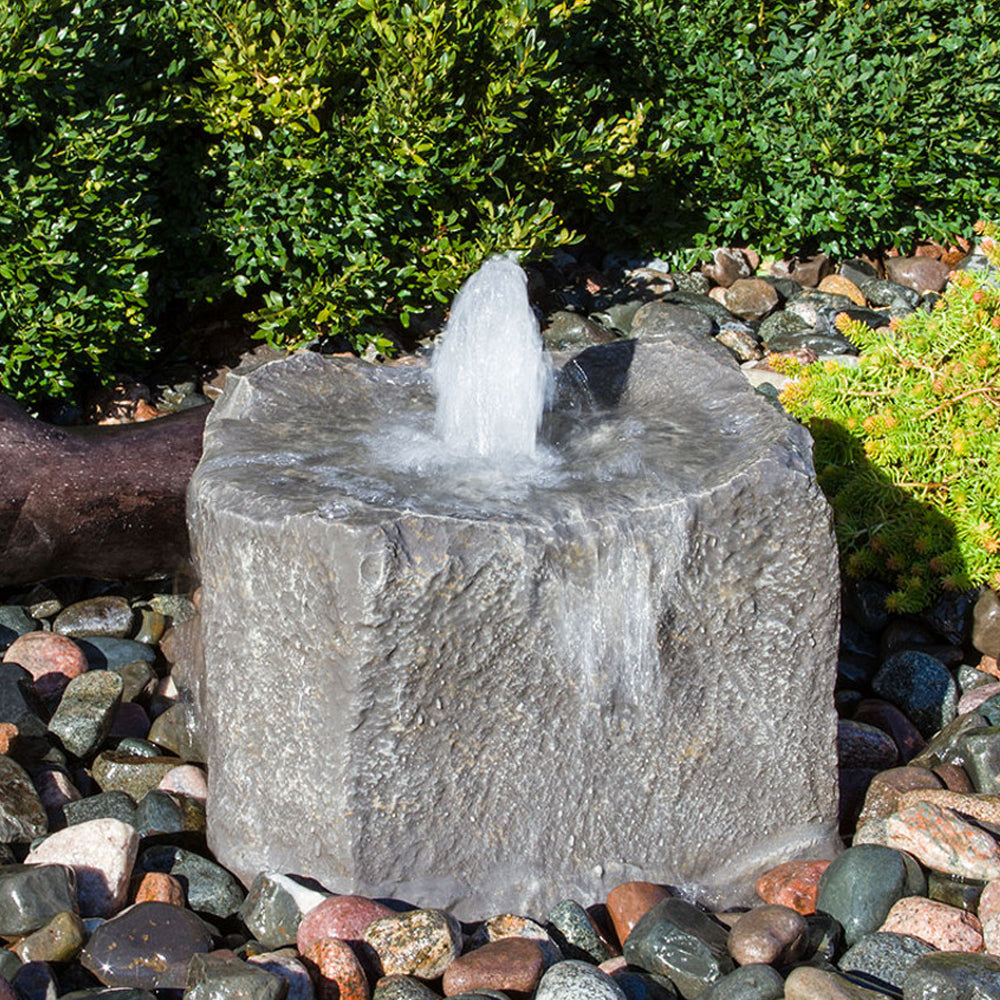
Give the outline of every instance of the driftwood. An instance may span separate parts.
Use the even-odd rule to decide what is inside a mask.
[[[62,428],[29,418],[9,397],[0,395],[0,585],[28,584],[60,576],[84,576],[106,579],[137,579],[170,574],[184,568],[189,551],[185,515],[185,499],[188,482],[201,454],[203,427],[209,407],[201,407],[156,420],[110,427]]]

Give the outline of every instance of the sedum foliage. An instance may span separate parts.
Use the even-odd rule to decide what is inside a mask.
[[[842,330],[863,349],[857,370],[830,363],[788,368],[798,378],[784,388],[780,398],[788,410],[809,425],[815,441],[815,461],[819,480],[832,505],[841,553],[848,575],[882,578],[895,588],[890,601],[892,610],[916,611],[930,603],[939,590],[962,591],[983,583],[1000,584],[1000,335],[1000,284],[994,272],[957,272],[932,312],[917,311],[876,331],[859,322],[838,322]],[[1000,268],[1000,251],[993,226],[987,226],[983,244],[994,268]]]
[[[606,245],[630,243],[659,253],[738,240],[778,253],[817,246],[836,251],[959,233],[1000,200],[992,153],[1000,140],[1000,6],[991,0],[707,0],[695,4],[634,0],[0,0],[0,388],[33,406],[46,397],[68,397],[171,346],[182,317],[209,310],[247,317],[259,336],[283,346],[341,333],[361,347],[447,301],[462,279],[492,251],[540,251],[584,234]]]

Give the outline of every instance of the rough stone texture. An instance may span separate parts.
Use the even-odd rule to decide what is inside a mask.
[[[894,904],[879,932],[908,935],[919,939],[943,951],[979,952],[983,950],[982,925],[977,917],[960,909],[935,900],[918,897],[907,897]]]
[[[819,881],[831,861],[823,859],[786,862],[764,873],[757,881],[755,888],[758,896],[766,903],[787,906],[804,915],[809,915],[815,912]]]
[[[0,466],[5,470],[0,498],[0,585],[22,584],[73,574],[111,579],[142,578],[171,572],[183,566],[189,550],[184,525],[184,497],[187,484],[199,456],[206,406],[161,419],[113,428],[76,430],[56,427],[31,419],[7,396],[0,396]]]
[[[693,884],[710,902],[752,898],[752,878],[779,861],[833,851],[836,809],[833,688],[837,647],[838,572],[828,508],[814,480],[807,434],[752,390],[733,363],[701,348],[626,342],[593,347],[576,364],[598,375],[618,357],[631,357],[621,408],[662,429],[655,471],[582,488],[586,500],[535,488],[531,503],[485,519],[475,500],[449,515],[444,501],[371,509],[352,495],[352,433],[367,410],[378,435],[387,429],[385,408],[431,407],[425,374],[418,367],[381,370],[357,361],[304,354],[231,378],[207,425],[204,457],[191,483],[189,517],[201,577],[205,675],[191,677],[212,779],[208,802],[209,842],[221,862],[248,882],[260,870],[304,872],[337,892],[396,896],[469,918],[504,911],[542,913],[563,898],[595,899],[627,879]],[[598,401],[622,392],[613,374],[589,380]],[[609,564],[621,569],[617,589],[610,590],[602,575]],[[629,616],[630,635],[621,635],[618,612]]]

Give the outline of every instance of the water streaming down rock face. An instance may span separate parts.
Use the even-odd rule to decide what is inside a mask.
[[[397,896],[473,918],[505,910],[538,914],[563,897],[592,901],[626,878],[688,884],[717,901],[737,901],[761,866],[799,854],[828,857],[836,849],[835,722],[831,701],[837,649],[837,570],[828,509],[814,481],[807,433],[751,390],[735,366],[696,346],[626,342],[588,350],[561,367],[537,444],[480,449],[477,431],[464,458],[442,446],[431,378],[425,370],[300,355],[231,380],[209,419],[204,455],[190,487],[189,518],[202,584],[204,726],[212,781],[208,808],[213,850],[248,881],[261,869],[312,875],[338,891]]]
[[[486,262],[468,281],[455,299],[442,344],[436,350],[430,367],[437,398],[435,428],[446,448],[458,455],[495,459],[533,457],[550,379],[550,369],[543,351],[538,322],[529,304],[524,271],[511,258],[495,257]]]

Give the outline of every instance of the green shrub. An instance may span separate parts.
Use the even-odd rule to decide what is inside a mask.
[[[994,273],[957,272],[932,312],[917,311],[876,331],[859,322],[838,322],[844,332],[862,348],[858,369],[845,368],[833,362],[785,369],[798,377],[780,393],[785,408],[808,425],[814,437],[817,476],[831,503],[844,568],[850,576],[881,577],[894,588],[889,604],[894,611],[915,611],[927,605],[941,589],[958,592],[983,583],[1000,585],[1000,324],[1000,285]],[[1000,248],[993,242],[994,228],[987,227],[987,245],[993,266],[1000,269]]]
[[[668,147],[675,154],[673,163],[651,162],[621,222],[634,229],[659,227],[663,239],[710,246],[734,242],[777,253],[814,248],[841,253],[968,233],[975,220],[998,209],[1000,184],[993,160],[1000,138],[1000,5],[990,0],[843,0],[792,2],[777,0],[706,0],[698,4],[666,5],[649,19],[660,55],[648,90],[658,98],[648,114],[645,141],[649,149]]]
[[[119,365],[133,365],[147,353],[157,316],[150,300],[164,297],[164,289],[155,287],[171,246],[191,247],[183,223],[192,177],[189,167],[191,139],[184,127],[180,87],[188,56],[163,4],[31,0],[26,3],[0,2],[0,117],[4,124],[0,137],[0,389],[30,404],[45,396],[69,397],[87,377],[104,378]]]
[[[992,151],[1000,142],[1000,5],[982,0],[767,0],[716,0],[676,5],[650,0],[110,0],[0,0],[0,388],[34,407],[47,396],[78,397],[84,384],[145,362],[169,343],[178,318],[208,306],[246,312],[259,336],[288,347],[325,335],[346,334],[358,348],[448,300],[465,276],[491,251],[548,249],[580,232],[608,245],[631,243],[655,251],[747,241],[766,251],[844,250],[965,231],[974,218],[1000,207]]]

